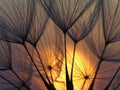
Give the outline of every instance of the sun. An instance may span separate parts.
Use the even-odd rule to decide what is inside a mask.
[[[91,64],[89,58],[90,60],[90,58],[81,53],[77,52],[75,58],[75,62],[73,75],[74,89],[77,90],[88,90],[89,87],[93,79],[95,71],[94,66],[93,67],[92,62]]]
[[[90,60],[94,58],[95,60],[95,57],[91,57],[93,56],[86,52],[85,54],[82,50],[76,49],[75,55],[75,59],[73,71],[73,78],[74,90],[88,90],[89,87],[94,77],[95,69],[95,63],[93,63],[93,60]],[[64,89],[62,89],[63,90],[66,90],[65,83],[65,67],[63,62],[62,70],[59,79],[58,77],[58,81],[64,82],[64,84],[63,83],[59,86],[56,86],[57,90],[61,90],[62,87],[62,88],[64,87]],[[71,49],[67,49],[69,50],[67,56],[68,66],[69,76],[70,74],[72,61],[73,51],[72,53]],[[64,86],[63,87],[62,84],[64,85]]]
[[[93,54],[85,45],[80,43],[76,48],[75,53],[73,72],[73,78],[74,90],[88,90],[89,87],[92,82],[92,80],[93,80],[96,68],[97,62],[95,55],[93,55]],[[41,54],[41,58],[43,61],[43,65],[44,63],[45,70],[48,76],[48,77],[50,80],[54,85],[56,89],[57,90],[66,90],[66,83],[65,79],[66,81],[65,72],[66,74],[65,68],[64,57],[64,53],[63,53],[59,50],[58,50],[53,46],[51,44],[51,48],[50,46],[48,47],[42,48],[42,47],[38,49],[41,51],[40,56]],[[73,57],[73,48],[72,44],[68,44],[67,49],[67,64],[69,76],[70,76],[71,72],[71,69]],[[41,72],[43,72],[44,73],[42,69]]]

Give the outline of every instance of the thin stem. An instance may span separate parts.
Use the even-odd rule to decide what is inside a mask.
[[[120,70],[120,66],[115,73],[113,77],[109,83],[104,90],[109,90],[109,88],[112,82],[119,71]]]
[[[96,69],[94,77],[92,82],[89,88],[89,90],[93,90],[94,83],[97,75],[100,67],[102,63],[103,59],[103,57],[105,50],[109,43],[107,41],[105,31],[105,26],[104,13],[104,7],[103,3],[104,5],[103,0],[101,0],[102,5],[101,10],[102,8],[102,18],[103,32],[105,40],[105,44],[101,55],[99,58],[100,60],[98,63],[97,69]]]
[[[69,83],[69,77],[67,67],[67,63],[66,50],[66,33],[64,33],[64,42],[65,54],[65,65],[66,77],[66,86],[67,90],[68,90],[69,86],[68,88],[69,84],[68,81]]]
[[[53,79],[52,71],[50,69],[51,80],[52,78],[52,84],[54,80]]]
[[[92,82],[89,88],[89,90],[93,90],[94,83],[97,75],[102,62],[101,59],[98,63],[98,64],[94,77]]]
[[[2,78],[10,84],[19,90],[22,90],[14,84],[3,76],[1,74],[0,77]]]
[[[66,90],[73,90],[73,85],[72,81],[69,80],[69,77],[67,65],[67,57],[66,50],[67,52],[66,47],[66,33],[64,33],[64,41],[65,53],[65,68],[66,74],[65,72],[66,76]]]
[[[66,34],[64,34],[64,41],[65,53],[65,69],[67,72],[67,63],[66,50]]]
[[[99,70],[103,60],[103,57],[106,47],[110,44],[105,41],[105,44],[102,52],[100,58],[99,56],[100,59],[98,63],[97,69],[96,69],[94,77],[92,82],[89,88],[89,90],[93,90],[94,83]]]
[[[29,56],[37,71],[39,75],[42,79],[46,87],[49,88],[49,85],[43,77],[39,70],[32,57],[30,53],[29,52],[29,51],[26,46],[25,43],[23,45]]]
[[[73,71],[74,65],[75,53],[76,47],[76,43],[74,43],[74,47],[73,54],[73,59],[72,60],[74,61],[72,61],[71,74],[71,81],[74,81],[72,80],[73,78]]]
[[[86,84],[86,79],[85,79],[82,86],[82,90],[84,90],[85,82]]]
[[[92,82],[89,88],[89,90],[93,90],[93,88],[95,81],[97,75],[101,65],[103,60],[103,56],[106,48],[108,45],[109,44],[105,44],[105,45],[102,52],[100,59],[98,63],[97,69],[96,69],[94,77]]]
[[[31,90],[30,86],[29,88],[27,84],[26,86],[26,84],[19,76],[13,69],[11,70],[16,76],[23,84],[28,90]]]
[[[39,58],[41,64],[44,72],[49,83],[50,85],[51,83],[46,72],[44,65],[40,56],[38,49],[35,47],[35,49]]]

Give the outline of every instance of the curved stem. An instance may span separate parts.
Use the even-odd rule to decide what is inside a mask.
[[[103,27],[102,25],[104,37],[105,39],[105,44],[101,55],[100,58],[99,56],[100,60],[98,63],[97,69],[96,69],[94,77],[92,82],[89,88],[89,90],[93,90],[94,83],[97,75],[100,67],[103,60],[103,57],[105,50],[109,43],[107,41],[105,31],[105,25],[104,12],[104,5],[102,4],[104,4],[103,0],[101,0],[101,5],[102,3],[101,7],[102,15],[102,23]]]
[[[75,53],[76,47],[76,43],[74,43],[74,47],[73,54],[73,59],[72,60],[74,61],[72,61],[71,74],[71,81],[74,81],[72,80],[73,78],[73,71],[74,65]]]
[[[22,90],[10,81],[1,75],[0,76],[2,78],[10,84],[19,90]]]
[[[26,46],[25,43],[23,45],[29,56],[37,71],[39,75],[42,79],[47,89],[48,87],[49,89],[49,85],[43,77],[39,70],[32,57],[30,53],[29,52],[29,51]]]
[[[89,90],[93,90],[93,88],[95,81],[97,75],[101,65],[103,61],[103,56],[106,48],[109,44],[110,43],[105,43],[105,45],[103,49],[102,53],[100,57],[100,59],[98,63],[97,69],[96,69],[94,77],[92,82],[89,88]]]
[[[35,49],[39,58],[41,64],[44,72],[49,83],[50,85],[51,83],[47,74],[43,63],[38,50],[35,46]]]
[[[109,88],[112,82],[119,71],[120,70],[120,66],[115,73],[113,77],[109,83],[104,90],[109,90]]]
[[[94,85],[96,77],[98,73],[100,67],[102,63],[102,61],[101,59],[98,63],[98,64],[94,77],[92,82],[89,88],[89,90],[93,90]]]
[[[86,79],[85,79],[82,86],[82,90],[84,90],[85,82],[86,84]]]
[[[26,86],[26,84],[15,71],[13,69],[11,70],[15,75],[23,84],[28,90],[31,90],[30,86],[29,88],[27,84]]]
[[[93,88],[95,81],[97,75],[101,65],[103,61],[103,56],[106,48],[109,44],[110,43],[105,43],[105,45],[103,49],[102,53],[100,57],[100,59],[98,63],[97,69],[96,69],[94,77],[92,82],[89,88],[89,90],[93,90]]]

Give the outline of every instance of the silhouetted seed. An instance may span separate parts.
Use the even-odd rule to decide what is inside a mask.
[[[89,79],[89,76],[87,75],[83,77],[86,79]]]
[[[49,68],[47,69],[51,71],[52,69],[52,67],[51,66],[46,67]]]

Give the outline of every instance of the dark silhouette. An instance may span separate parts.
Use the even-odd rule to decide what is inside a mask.
[[[41,90],[39,89],[55,90],[62,89],[63,86],[65,90],[119,90],[120,88],[120,45],[119,47],[120,41],[120,0],[1,0],[0,3],[0,90]],[[36,77],[41,83],[35,86],[34,83]],[[42,83],[44,87],[42,89],[36,86],[41,86]],[[56,82],[60,86],[56,87]]]

